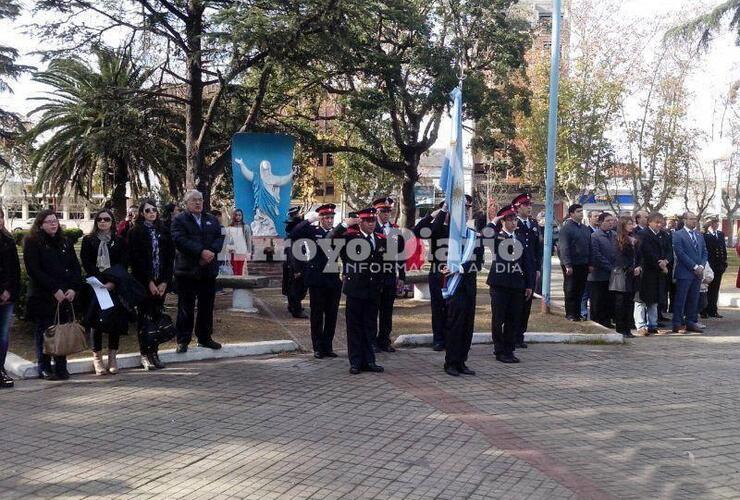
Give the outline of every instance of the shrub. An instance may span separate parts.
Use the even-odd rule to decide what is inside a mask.
[[[73,245],[77,243],[82,237],[84,233],[81,229],[77,228],[67,228],[62,230],[63,236],[69,240]],[[29,233],[29,230],[16,230],[12,233],[15,240],[16,246],[21,246],[25,238]]]

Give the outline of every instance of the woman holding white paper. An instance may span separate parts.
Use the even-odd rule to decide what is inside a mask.
[[[104,272],[116,264],[127,268],[127,252],[125,239],[117,236],[114,230],[115,222],[112,212],[106,208],[95,213],[93,230],[83,238],[80,253],[81,262],[87,278],[95,277],[110,292],[115,289],[115,284],[105,277]],[[113,374],[118,373],[117,354],[119,347],[120,335],[127,332],[128,322],[122,319],[127,315],[120,302],[114,301],[113,308],[118,310],[106,309],[104,313],[114,318],[122,318],[118,321],[102,322],[100,317],[103,313],[97,299],[94,294],[90,293],[90,299],[88,319],[88,330],[92,337],[93,363],[96,375]],[[102,339],[103,333],[108,333],[108,366],[104,364],[102,354]]]

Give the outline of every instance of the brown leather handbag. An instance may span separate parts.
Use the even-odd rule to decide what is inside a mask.
[[[74,313],[74,309],[72,306],[72,321],[64,324],[60,323],[60,304],[57,305],[55,324],[49,327],[44,333],[44,343],[43,350],[44,354],[55,356],[65,356],[79,352],[86,351],[88,347],[84,328],[76,320]]]

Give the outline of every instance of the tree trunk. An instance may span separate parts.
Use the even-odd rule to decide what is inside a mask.
[[[188,18],[185,24],[185,32],[188,49],[186,60],[188,80],[186,96],[188,103],[186,107],[186,135],[185,139],[186,153],[186,190],[197,188],[200,189],[208,187],[208,183],[204,184],[199,180],[205,175],[204,154],[198,140],[203,124],[203,92],[201,38],[203,34],[203,8],[199,0],[188,0],[187,11]],[[209,207],[210,191],[202,191],[204,198],[204,208]]]
[[[416,210],[415,187],[419,177],[418,171],[419,157],[418,156],[406,160],[407,164],[405,169],[405,173],[401,191],[401,217],[398,225],[410,229],[414,227],[416,220]]]
[[[116,217],[120,220],[125,218],[127,211],[126,186],[129,180],[128,171],[125,160],[120,158],[115,160],[114,184],[114,188],[111,195],[111,208],[115,209]]]

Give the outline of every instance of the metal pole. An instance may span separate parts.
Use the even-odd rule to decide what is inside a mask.
[[[546,313],[550,311],[551,297],[552,248],[553,238],[554,204],[555,167],[556,157],[557,123],[560,57],[561,11],[561,0],[553,0],[550,80],[547,158],[545,209],[545,224],[543,258],[542,293],[543,298],[542,309]]]

